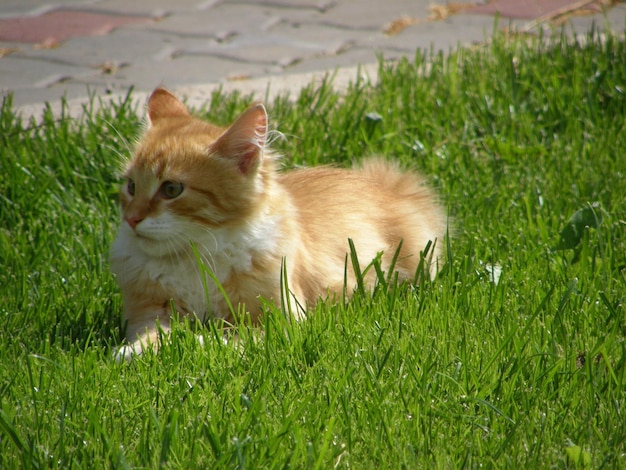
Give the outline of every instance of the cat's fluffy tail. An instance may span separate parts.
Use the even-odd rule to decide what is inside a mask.
[[[427,242],[431,241],[432,268],[431,273],[437,272],[437,265],[441,265],[443,261],[444,236],[450,232],[450,223],[443,205],[438,195],[432,188],[424,177],[415,171],[405,170],[398,162],[386,160],[382,158],[369,158],[357,165],[366,177],[379,186],[382,194],[393,194],[388,203],[394,206],[390,207],[388,225],[401,235],[407,250],[414,253],[423,250]]]

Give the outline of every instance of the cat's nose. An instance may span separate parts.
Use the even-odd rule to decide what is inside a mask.
[[[143,218],[139,216],[135,216],[131,215],[132,216],[126,216],[125,219],[129,226],[134,230],[139,223],[143,220]]]

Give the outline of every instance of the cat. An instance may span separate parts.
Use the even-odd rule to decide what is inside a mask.
[[[442,258],[442,241],[447,229],[447,215],[434,192],[417,173],[400,169],[399,165],[379,158],[369,159],[349,170],[326,166],[278,172],[278,157],[268,147],[268,115],[262,103],[253,104],[226,130],[192,116],[184,104],[166,89],[158,88],[150,96],[147,107],[147,127],[124,171],[120,197],[123,220],[111,249],[110,264],[122,291],[127,343],[117,351],[118,358],[128,358],[158,344],[159,327],[167,333],[173,309],[181,315],[216,318],[235,323],[228,299],[236,311],[247,312],[252,322],[257,322],[262,314],[262,299],[281,305],[281,273],[286,273],[290,295],[285,297],[294,316],[299,319],[320,299],[341,296],[346,286],[350,294],[357,283],[348,256],[351,238],[362,269],[381,253],[382,268],[388,268],[400,245],[401,249],[395,265],[400,280],[412,279],[420,262],[420,252],[431,243],[430,271],[434,274]],[[199,259],[214,275],[227,295],[221,293],[216,282],[203,273]],[[375,281],[370,273],[365,277],[370,286]]]

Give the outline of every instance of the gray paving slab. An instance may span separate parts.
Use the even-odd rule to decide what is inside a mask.
[[[230,77],[250,76],[253,72],[251,64],[243,62],[236,62],[214,57],[180,57],[174,60],[161,62],[161,67],[155,67],[153,61],[137,62],[121,68],[114,74],[108,76],[101,74],[88,77],[83,76],[67,80],[67,83],[103,88],[116,92],[124,93],[131,87],[135,87],[138,83],[142,84],[141,90],[147,91],[157,86],[164,86],[172,88],[194,84],[209,83],[216,83],[225,81]]]
[[[278,7],[285,9],[298,9],[315,10],[319,12],[323,12],[335,7],[339,0],[228,0],[228,4],[249,5],[251,4]],[[212,2],[215,3],[222,3],[220,2]]]
[[[42,10],[42,2],[38,0],[4,0],[2,3],[2,9],[0,12],[0,19],[32,14],[35,12]],[[49,5],[45,5],[43,11],[46,11],[52,7]]]
[[[275,37],[275,40],[290,41],[286,43],[303,44],[307,44],[312,45],[312,48],[324,50],[334,53],[350,45],[363,46],[369,46],[377,36],[383,38],[382,31],[376,32],[360,29],[352,30],[348,32],[338,27],[320,22],[310,22],[284,21],[273,26],[267,33],[267,37]]]
[[[367,47],[359,47],[357,46],[336,55],[327,55],[315,57],[298,63],[293,64],[286,68],[285,73],[294,74],[312,73],[318,71],[332,74],[344,69],[354,71],[362,64],[376,64],[378,59],[377,50]],[[406,55],[402,53],[394,51],[389,51],[384,57],[389,60],[395,60]]]
[[[427,0],[418,0],[402,2],[394,1],[364,0],[345,0],[337,3],[332,7],[325,11],[321,20],[325,24],[336,26],[347,30],[358,29],[382,32],[386,25],[392,21],[404,17],[418,18],[426,20],[429,15],[429,8],[434,2]]]
[[[605,30],[607,28],[612,31],[624,31],[626,18],[626,4],[621,3],[617,5],[607,12],[603,14],[594,15],[593,22],[600,30]],[[571,27],[575,34],[584,34],[590,32],[590,26],[592,22],[590,17],[584,16],[579,16],[570,18],[568,26]]]
[[[69,8],[89,6],[95,4],[99,0],[62,0],[55,2],[48,2],[40,0],[3,0],[0,4],[0,19],[21,16],[37,16],[59,8]]]
[[[406,28],[396,35],[387,37],[376,44],[381,52],[392,51],[401,52],[405,55],[410,55],[417,50],[432,50],[436,52],[448,52],[459,47],[485,42],[492,34],[496,25],[493,17],[482,15],[453,15],[444,20],[427,22]],[[449,31],[458,31],[453,36]]]
[[[6,41],[0,41],[0,49],[13,51],[13,53],[18,52],[23,52],[24,50],[28,50],[32,48],[32,45],[18,42]]]
[[[0,59],[0,88],[3,94],[10,90],[35,89],[43,89],[52,87],[53,85],[70,79],[74,77],[85,77],[99,74],[97,70],[91,68],[76,66],[69,64],[51,62],[10,55]],[[51,92],[51,96],[56,95]]]
[[[278,35],[268,35],[260,37],[251,34],[239,36],[227,44],[214,44],[208,43],[180,50],[179,56],[207,56],[220,57],[240,62],[247,62],[251,64],[273,65],[283,67],[321,55],[335,54],[344,49],[348,44],[343,42],[324,41],[308,41],[303,38],[294,39],[293,37]]]
[[[187,11],[167,17],[156,23],[147,26],[150,30],[176,34],[182,36],[224,37],[226,32],[236,35],[240,32],[254,32],[263,33],[280,19],[280,15],[276,8],[253,5],[239,5],[221,4],[201,12],[195,11]]]
[[[38,49],[30,47],[23,47],[18,55],[34,60],[40,60],[45,62],[60,63],[77,66],[83,66],[97,68],[107,63],[120,65],[131,63],[138,60],[142,61],[149,60],[156,62],[164,55],[163,50],[174,46],[171,38],[153,32],[130,29],[118,29],[105,36],[77,37],[67,40],[62,46],[49,49]]]
[[[93,2],[86,2],[81,8],[87,11],[113,13],[124,15],[146,16],[159,17],[171,15],[181,12],[198,10],[203,8],[207,1],[200,0],[151,0],[147,1],[127,0],[101,0]]]

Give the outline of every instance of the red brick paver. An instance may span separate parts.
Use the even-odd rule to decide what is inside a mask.
[[[153,18],[126,16],[121,16],[80,11],[61,10],[34,17],[22,17],[0,20],[0,41],[32,43],[58,43],[77,36],[93,36],[104,35],[116,28],[123,25],[153,21]]]

